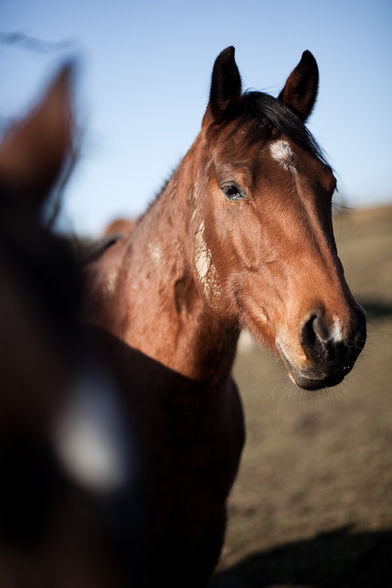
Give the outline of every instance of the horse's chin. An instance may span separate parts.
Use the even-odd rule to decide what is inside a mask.
[[[352,369],[352,365],[339,365],[333,366],[329,365],[327,370],[323,365],[311,365],[304,368],[299,368],[292,363],[281,343],[277,339],[276,343],[279,354],[288,373],[290,380],[297,386],[306,390],[319,390],[335,386],[341,383],[346,375]]]
[[[321,377],[321,378],[310,375],[307,372],[296,370],[293,368],[289,372],[289,376],[292,382],[297,386],[303,389],[308,390],[318,390],[327,388],[335,386],[342,382],[346,374],[339,373],[337,372],[327,377]]]

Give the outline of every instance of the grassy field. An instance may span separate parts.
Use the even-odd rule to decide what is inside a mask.
[[[282,366],[264,351],[255,347],[238,355],[234,372],[242,394],[247,424],[247,441],[240,472],[229,500],[229,521],[225,545],[213,584],[214,588],[257,588],[392,587],[392,206],[341,213],[335,217],[335,234],[348,281],[356,298],[368,311],[368,342],[353,371],[341,385],[324,393],[305,393],[297,389],[289,382]]]

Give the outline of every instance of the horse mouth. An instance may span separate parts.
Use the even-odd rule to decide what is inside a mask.
[[[289,372],[289,376],[293,383],[299,387],[306,390],[318,390],[326,388],[335,386],[342,382],[346,374],[341,371],[336,371],[331,374],[327,376],[321,375],[321,377],[313,376],[308,374],[307,372],[296,370],[293,368]]]
[[[351,371],[353,364],[333,365],[329,364],[328,367],[315,365],[304,368],[298,368],[291,362],[284,348],[280,342],[276,339],[276,344],[284,365],[292,382],[299,387],[306,390],[317,390],[335,386],[342,382],[345,376]]]

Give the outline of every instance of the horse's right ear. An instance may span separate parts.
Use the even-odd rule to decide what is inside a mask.
[[[24,119],[14,125],[6,132],[0,145],[0,183],[13,193],[19,193],[31,198],[34,203],[39,205],[50,191],[57,179],[71,147],[72,139],[71,92],[72,66],[66,65],[54,80],[41,101]]]
[[[216,59],[213,70],[209,102],[205,116],[203,120],[203,124],[210,124],[213,122],[219,123],[228,120],[236,115],[239,110],[240,99],[241,95],[241,78],[234,57],[235,49],[231,46],[221,52]]]

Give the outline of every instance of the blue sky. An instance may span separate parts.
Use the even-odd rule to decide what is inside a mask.
[[[119,215],[132,216],[143,211],[197,135],[208,98],[211,70],[217,54],[228,45],[234,45],[244,88],[263,90],[276,96],[305,48],[311,50],[318,62],[320,71],[319,99],[308,125],[327,153],[337,173],[341,194],[349,206],[367,206],[392,200],[392,168],[389,150],[392,133],[391,100],[392,2],[384,0],[366,1],[265,1],[202,0],[190,3],[175,0],[98,2],[93,0],[60,2],[45,0],[0,0],[0,32],[20,31],[47,41],[69,40],[67,47],[57,52],[45,54],[29,51],[17,46],[0,45],[0,122],[17,116],[36,100],[59,64],[69,57],[77,58],[78,66],[76,105],[78,120],[84,136],[81,160],[68,187],[61,222],[63,228],[93,235],[99,233],[108,221]]]

